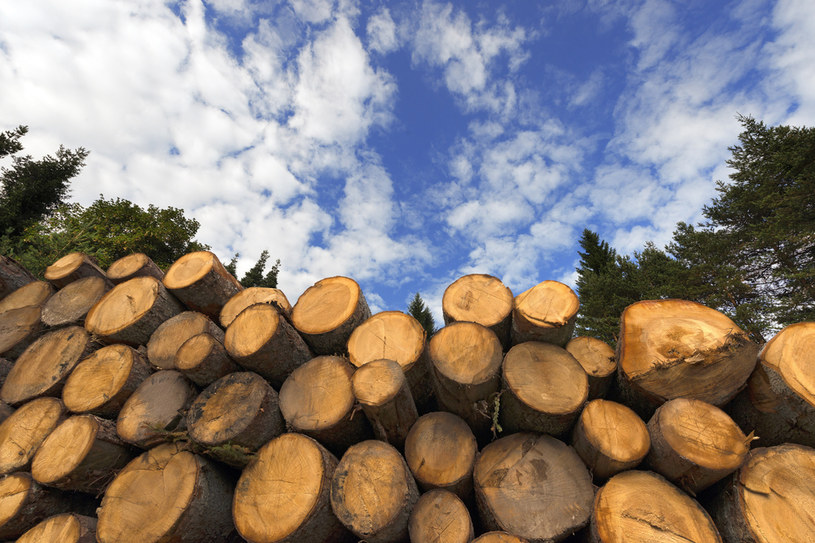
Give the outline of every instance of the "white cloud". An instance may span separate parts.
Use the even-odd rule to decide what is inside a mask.
[[[386,8],[382,8],[369,19],[366,29],[370,50],[377,53],[386,54],[395,50],[399,47],[399,43],[396,25],[391,17],[390,11]]]
[[[815,4],[806,0],[781,0],[776,4],[772,21],[773,25],[779,32],[777,39],[768,46],[769,61],[773,71],[773,81],[794,98],[797,107],[785,122],[797,125],[812,125],[812,120],[815,116],[815,64]]]
[[[291,5],[298,16],[303,20],[309,23],[323,23],[331,17],[334,4],[333,0],[290,0]]]

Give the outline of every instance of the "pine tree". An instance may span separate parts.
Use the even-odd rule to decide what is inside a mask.
[[[263,250],[257,262],[244,276],[240,282],[245,288],[254,287],[276,288],[277,284],[277,277],[280,267],[280,262],[279,258],[264,276],[264,272],[269,255],[268,250]]]
[[[417,292],[411,301],[408,306],[408,313],[416,319],[422,326],[426,332],[429,339],[435,332],[435,323],[431,312],[424,302],[419,293]]]

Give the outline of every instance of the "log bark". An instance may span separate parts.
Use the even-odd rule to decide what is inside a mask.
[[[224,376],[242,369],[233,361],[227,352],[221,340],[208,333],[201,333],[191,337],[182,344],[176,352],[174,367],[199,386],[205,387]]]
[[[164,286],[169,290],[190,309],[203,313],[213,319],[217,319],[223,307],[229,300],[233,296],[243,289],[239,282],[226,270],[218,258],[212,253],[208,251],[200,251],[187,254],[178,259],[167,271],[163,280]]]
[[[591,472],[596,480],[605,480],[619,472],[636,467],[643,461],[650,449],[651,441],[647,426],[634,411],[621,404],[601,399],[596,399],[589,402],[583,410],[575,426],[572,437],[572,445]]]
[[[147,344],[147,353],[149,362],[158,370],[176,369],[175,364],[176,354],[181,345],[193,336],[203,333],[210,334],[219,341],[224,342],[224,332],[217,324],[204,314],[196,311],[185,311],[168,319],[158,326],[151,336]]]
[[[12,540],[18,537],[48,517],[78,509],[87,510],[87,500],[80,497],[43,487],[34,481],[29,473],[19,472],[7,476],[0,479],[0,540]]]
[[[458,496],[448,490],[436,489],[423,494],[416,503],[410,516],[408,528],[411,543],[468,543],[472,541],[474,536],[473,524],[468,509]]]
[[[18,543],[96,543],[96,518],[72,513],[63,513],[47,518],[26,532],[16,542]]]
[[[185,429],[185,420],[184,413],[198,393],[194,385],[179,372],[172,370],[161,370],[147,377],[124,404],[117,419],[117,433],[125,441],[144,449],[152,447],[166,440],[165,433],[177,431]]]
[[[115,422],[90,415],[76,415],[65,420],[49,434],[38,450],[31,464],[31,472],[34,479],[41,484],[65,490],[79,491],[91,494],[100,494],[112,480],[117,472],[127,464],[135,456],[130,448],[116,435]]]
[[[0,300],[0,313],[13,309],[16,309],[28,306],[34,306],[41,307],[54,292],[54,290],[50,283],[43,281],[32,281],[15,290]]]
[[[301,295],[291,312],[291,322],[316,355],[341,355],[346,353],[348,340],[354,329],[370,317],[371,313],[366,300],[359,286],[353,279],[337,276],[321,280],[310,287]]]
[[[186,418],[186,424],[191,440],[206,448],[209,455],[218,460],[242,469],[248,462],[252,453],[285,430],[277,393],[260,375],[250,372],[238,372],[229,374],[208,386],[190,405]]]
[[[568,286],[556,281],[544,281],[515,297],[513,310],[511,340],[512,346],[529,341],[540,341],[564,347],[572,336],[579,307],[579,302],[577,296]]]
[[[5,475],[15,471],[28,470],[35,454],[49,434],[60,424],[65,417],[65,407],[59,399],[48,397],[33,400],[21,406],[0,425],[0,475]]]
[[[18,308],[10,309],[0,313],[0,354],[10,359],[17,359],[39,336],[42,328],[41,323],[41,306],[25,306]]]
[[[55,327],[77,324],[82,325],[85,317],[88,312],[113,285],[107,280],[97,276],[92,276],[79,279],[67,285],[52,296],[48,300],[43,306],[41,320],[46,326]]]
[[[627,307],[622,314],[620,339],[618,343],[619,381],[622,395],[626,404],[644,417],[650,417],[654,409],[669,399],[684,397],[698,399],[717,406],[724,406],[743,388],[755,365],[758,346],[724,314],[691,301],[681,300],[651,300],[638,302]]]
[[[442,308],[444,321],[446,325],[456,322],[473,322],[490,329],[496,334],[504,349],[508,349],[510,345],[510,337],[513,303],[514,299],[511,290],[502,283],[500,279],[489,275],[481,274],[470,274],[459,278],[447,287],[442,297]]]
[[[476,462],[473,476],[476,498],[481,520],[487,530],[505,531],[526,539],[531,543],[537,543],[561,541],[588,524],[594,495],[590,474],[572,448],[553,437],[530,433],[516,433],[495,441],[484,448]]]
[[[436,488],[444,489],[452,492],[465,501],[471,500],[473,490],[472,485],[472,473],[478,449],[476,440],[470,428],[463,419],[451,413],[443,412],[434,412],[421,416],[410,430],[405,443],[405,458],[410,469],[422,490],[426,491]]]
[[[356,370],[352,377],[352,387],[356,400],[361,406],[372,427],[376,438],[389,443],[402,451],[408,432],[419,416],[406,379],[400,365],[393,360],[383,359],[369,362]]]
[[[269,381],[275,388],[279,388],[292,371],[313,357],[309,347],[296,331],[276,309],[269,304],[262,303],[249,306],[235,318],[226,331],[224,344],[230,356],[241,366],[257,373]]]
[[[503,367],[504,392],[501,397],[499,417],[504,431],[532,431],[554,435],[559,435],[570,430],[587,399],[588,383],[586,375],[579,363],[563,348],[552,344],[540,342],[528,342],[514,346],[505,356]]]
[[[341,459],[334,472],[331,484],[331,506],[336,517],[359,538],[371,543],[393,543],[407,540],[409,516],[419,497],[419,491],[404,459],[394,447],[381,441],[370,440],[361,442],[349,448]]]
[[[119,259],[111,264],[106,272],[108,277],[115,285],[137,277],[148,276],[154,277],[160,281],[164,279],[164,272],[155,264],[151,258],[143,253],[135,253]]]
[[[290,318],[292,309],[291,305],[283,292],[276,288],[250,287],[242,290],[229,299],[222,309],[219,317],[221,326],[225,329],[229,326],[238,314],[251,305],[258,303],[268,303],[274,306],[284,314],[288,318]]]
[[[79,362],[67,379],[62,391],[62,397],[66,407],[71,412],[81,414],[88,413],[107,418],[116,418],[124,403],[145,379],[153,372],[144,355],[131,347],[121,344],[114,344],[99,349]]]
[[[0,390],[0,400],[15,406],[40,396],[60,396],[65,380],[80,360],[90,355],[98,346],[82,327],[72,326],[50,332],[39,338],[19,357]]]
[[[183,307],[164,287],[155,277],[146,276],[132,279],[117,285],[106,294],[88,313],[85,320],[85,328],[106,343],[122,343],[133,346],[146,344],[157,327],[168,319],[184,311]]]
[[[1,423],[14,413],[15,409],[4,402],[0,401],[0,423]]]
[[[432,380],[437,401],[440,409],[456,414],[465,420],[480,441],[485,442],[491,437],[492,415],[492,407],[494,396],[501,390],[501,367],[503,356],[501,343],[493,331],[479,324],[471,322],[454,322],[439,330],[428,343],[428,356],[432,370]]]
[[[354,370],[345,357],[325,355],[314,358],[293,371],[280,388],[280,409],[288,426],[295,431],[303,433],[317,440],[335,454],[340,455],[352,444],[371,437],[371,430],[366,418],[355,410],[355,397],[353,393],[351,381]]]
[[[493,531],[484,534],[472,541],[472,543],[528,543],[527,540],[503,531]]]
[[[44,278],[52,284],[56,289],[60,289],[77,280],[82,278],[95,276],[107,280],[106,274],[95,262],[91,257],[83,253],[75,252],[64,256],[46,268],[44,274]]]
[[[234,483],[220,468],[203,457],[183,450],[179,444],[165,444],[144,453],[132,461],[120,472],[107,489],[98,512],[97,537],[99,543],[135,543],[160,542],[219,543],[226,540],[233,528],[230,514]]]
[[[614,378],[617,368],[616,356],[614,350],[607,344],[601,340],[589,337],[578,337],[571,339],[564,348],[580,363],[587,375],[589,386],[589,399],[601,398],[605,396]]]
[[[0,299],[3,299],[13,292],[30,283],[37,280],[30,272],[14,259],[8,256],[0,255]]]
[[[396,361],[403,369],[419,412],[428,412],[433,398],[429,364],[426,349],[426,333],[419,322],[411,316],[398,311],[385,311],[374,315],[354,330],[348,342],[349,358],[352,364],[358,368],[371,361],[385,358]]]

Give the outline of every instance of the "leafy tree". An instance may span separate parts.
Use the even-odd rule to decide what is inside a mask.
[[[418,292],[417,292],[411,301],[408,306],[408,313],[416,319],[422,326],[426,332],[429,339],[436,331],[434,319],[430,310],[426,305]]]
[[[243,277],[239,282],[244,288],[254,287],[277,288],[277,279],[280,269],[281,264],[279,258],[271,267],[268,272],[264,273],[269,256],[268,250],[263,250],[258,260],[255,264]],[[237,277],[237,264],[240,254],[236,253],[232,258],[229,263],[225,265],[225,269],[234,276]]]

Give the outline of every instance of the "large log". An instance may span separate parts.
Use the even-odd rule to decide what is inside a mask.
[[[346,352],[348,339],[355,328],[372,316],[369,307],[360,287],[354,280],[347,277],[338,276],[320,280],[302,294],[293,308],[291,314],[292,323],[314,352],[319,355],[340,355]]]
[[[589,386],[589,399],[601,398],[605,396],[612,382],[617,369],[616,356],[613,349],[603,341],[596,338],[582,336],[573,338],[566,344],[565,349],[580,363],[587,375]]]
[[[491,531],[493,532],[488,532],[473,540],[472,543],[530,543],[525,539],[503,531]]]
[[[137,277],[146,276],[151,276],[161,281],[164,277],[164,274],[154,262],[151,258],[143,253],[134,253],[121,258],[111,264],[107,271],[107,276],[113,283],[118,284]]]
[[[10,406],[4,402],[0,401],[0,423],[1,423],[14,413],[15,409]],[[0,359],[1,361],[5,359]]]
[[[233,296],[243,288],[237,280],[224,267],[216,255],[208,251],[200,251],[187,254],[179,258],[167,271],[163,280],[164,286],[169,290],[190,309],[203,313],[213,319],[217,319],[222,308],[229,300]]]
[[[74,513],[63,513],[47,518],[26,532],[18,539],[16,543],[96,543],[96,518]]]
[[[223,340],[205,332],[191,337],[179,347],[175,354],[174,367],[198,385],[204,387],[221,378],[231,373],[240,371],[240,367],[232,360],[222,343]]]
[[[224,333],[215,322],[202,313],[195,311],[185,311],[168,319],[159,325],[152,334],[147,344],[147,353],[149,362],[157,369],[163,370],[170,369],[175,369],[175,360],[176,354],[181,345],[193,336],[203,333],[207,333],[222,342],[224,338]]]
[[[548,280],[540,283],[515,297],[513,310],[511,340],[512,346],[529,341],[540,341],[557,345],[563,347],[570,339],[574,330],[577,313],[579,309],[579,302],[575,293],[565,284],[555,281]]]
[[[10,309],[0,313],[0,354],[10,359],[16,359],[37,339],[42,328],[41,323],[41,306],[32,305]]]
[[[442,308],[444,321],[446,325],[456,322],[473,322],[490,329],[494,332],[504,348],[509,348],[512,313],[514,299],[511,290],[502,283],[500,279],[489,275],[481,274],[470,274],[459,278],[447,287],[442,297]]]
[[[93,276],[79,279],[67,285],[52,296],[48,300],[43,306],[41,319],[44,324],[50,327],[64,326],[74,324],[83,324],[86,314],[102,297],[112,286],[110,282],[101,277]]]
[[[0,299],[4,298],[13,292],[27,284],[36,281],[36,278],[23,266],[11,257],[0,255]]]
[[[34,481],[29,473],[23,472],[18,472],[6,476],[0,479],[0,540],[13,540],[45,519],[53,515],[78,510],[87,511],[87,500],[82,498],[55,490],[43,487]]]
[[[0,425],[0,476],[19,470],[28,470],[35,454],[49,434],[58,426],[65,416],[65,407],[59,399],[48,397],[33,400],[21,406]]]
[[[476,462],[473,477],[476,499],[481,520],[487,530],[502,530],[526,539],[531,543],[540,543],[561,541],[588,524],[594,495],[590,473],[572,448],[550,436],[528,433],[516,433],[495,441],[484,448]]]
[[[74,252],[62,257],[46,268],[44,274],[44,278],[52,284],[55,288],[60,289],[81,278],[94,276],[107,279],[105,272],[97,265],[92,257],[82,253]]]
[[[0,300],[0,313],[13,309],[16,309],[28,306],[34,306],[41,307],[54,292],[54,290],[50,283],[43,281],[32,281],[15,290]]]
[[[222,309],[219,317],[221,326],[226,329],[240,312],[248,307],[257,303],[267,303],[271,304],[283,312],[285,316],[290,317],[292,309],[291,305],[283,292],[276,288],[254,287],[242,289],[229,300]]]
[[[362,408],[372,427],[376,438],[389,443],[402,450],[409,430],[418,418],[418,413],[401,366],[393,360],[382,359],[369,362],[356,370],[352,377],[352,386],[355,398]]]
[[[434,489],[420,496],[410,516],[408,528],[411,543],[469,543],[473,540],[474,532],[472,520],[468,509],[459,497],[450,491],[439,489]]]

